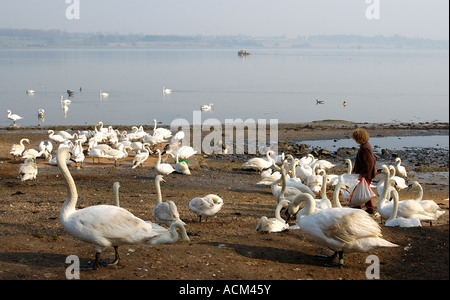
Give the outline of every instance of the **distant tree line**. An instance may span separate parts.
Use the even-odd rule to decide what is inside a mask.
[[[248,48],[255,47],[313,47],[319,45],[323,47],[330,47],[354,45],[377,47],[412,48],[425,49],[448,49],[449,40],[435,40],[403,37],[397,35],[389,37],[379,35],[370,37],[355,35],[329,35],[299,36],[294,39],[289,39],[284,36],[272,37],[252,37],[244,35],[226,36],[182,35],[153,35],[131,34],[127,35],[112,33],[71,33],[59,30],[21,29],[0,29],[0,47],[115,47],[119,46],[126,47],[169,47],[173,46],[178,47],[186,46],[191,47],[244,47]]]

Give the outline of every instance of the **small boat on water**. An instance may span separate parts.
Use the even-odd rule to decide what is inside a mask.
[[[238,53],[239,56],[244,56],[251,55],[251,53],[246,51],[245,49],[241,49],[243,50],[239,50]]]

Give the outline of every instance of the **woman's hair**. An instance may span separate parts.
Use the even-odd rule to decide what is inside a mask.
[[[354,140],[359,144],[363,144],[367,142],[369,140],[369,136],[368,132],[365,129],[359,128],[355,130],[354,130],[352,135]]]

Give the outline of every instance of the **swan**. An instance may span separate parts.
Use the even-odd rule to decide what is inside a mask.
[[[98,269],[100,262],[100,255],[107,247],[114,246],[115,254],[115,260],[110,264],[117,264],[120,259],[118,251],[118,246],[129,244],[143,244],[152,245],[160,243],[176,243],[178,240],[178,234],[176,230],[179,227],[183,241],[189,241],[189,238],[183,225],[179,223],[172,224],[170,228],[165,230],[157,229],[152,228],[152,225],[135,216],[131,213],[123,208],[112,205],[99,205],[87,207],[79,210],[76,209],[78,197],[77,188],[65,162],[70,157],[69,148],[62,148],[58,150],[57,157],[58,167],[61,173],[67,188],[67,196],[60,213],[60,222],[64,229],[72,236],[87,243],[93,244],[96,252],[95,260],[89,268]]]
[[[281,200],[276,207],[275,212],[275,217],[273,218],[269,218],[265,216],[261,217],[256,227],[256,231],[259,233],[268,233],[281,232],[289,229],[289,225],[287,224],[285,220],[282,219],[280,215],[280,211],[284,208],[285,209],[288,207],[290,202],[287,200]]]
[[[199,216],[199,222],[201,222],[202,216],[205,216],[205,220],[210,217],[218,213],[222,207],[224,203],[222,198],[214,194],[210,194],[203,197],[197,197],[193,199],[189,202],[189,208],[195,213]]]
[[[34,95],[35,94],[35,90],[29,89],[27,89],[26,92],[27,95]]]
[[[170,164],[166,163],[161,163],[161,151],[162,150],[158,149],[155,151],[158,153],[158,157],[157,161],[155,165],[155,168],[159,174],[164,175],[168,175],[174,172],[175,170]]]
[[[46,149],[39,151],[38,151],[34,149],[26,149],[22,154],[22,159],[26,159],[30,158],[35,159],[44,155],[47,159],[49,154]]]
[[[316,99],[316,105],[319,104],[323,104],[326,103],[322,100],[320,100]]]
[[[72,101],[68,99],[65,99],[65,101],[63,95],[61,95],[60,98],[61,106],[66,106],[70,105]]]
[[[11,110],[6,110],[8,119],[12,120],[14,123],[15,124],[17,123],[15,122],[24,118],[16,114],[12,114]]]
[[[297,223],[302,230],[317,242],[335,251],[335,253],[329,259],[334,259],[339,253],[339,261],[338,266],[341,267],[344,265],[343,253],[360,252],[369,252],[379,247],[396,247],[398,246],[382,238],[381,228],[365,211],[351,208],[335,208],[316,210],[315,206],[316,202],[312,196],[308,194],[300,194],[291,202],[290,206],[298,206],[301,202],[306,201],[306,206],[297,213]]]
[[[56,142],[57,143],[61,143],[65,140],[66,140],[63,136],[59,135],[56,135],[53,130],[48,130],[49,138],[50,139]]]
[[[398,211],[397,216],[405,218],[416,218],[422,221],[432,221],[436,219],[434,215],[425,211],[418,201],[414,200],[404,200],[398,202]],[[390,170],[386,165],[382,165],[382,169],[381,173],[384,174],[384,187],[383,192],[380,197],[378,201],[377,208],[379,214],[381,215],[382,219],[389,219],[392,214],[394,207],[394,203],[386,203],[386,199],[388,195],[391,190],[391,185],[394,181],[390,176]]]
[[[267,169],[261,172],[261,178],[257,185],[265,185],[269,186],[270,185],[275,181],[281,178],[281,174],[279,171],[275,171],[271,169]]]
[[[440,210],[439,206],[435,201],[431,200],[422,200],[423,196],[423,189],[419,182],[415,181],[408,187],[411,189],[418,189],[419,192],[417,198],[414,200],[421,204],[424,210],[429,213],[434,214],[434,217],[437,219],[441,216],[445,214],[445,212]]]
[[[208,105],[201,105],[200,109],[202,110],[200,111],[210,111],[212,110],[212,106],[215,104],[211,103]]]
[[[142,150],[138,150],[138,152],[136,156],[134,158],[132,162],[133,166],[132,165],[132,169],[134,169],[141,165],[144,166],[145,161],[147,160],[150,154],[150,151],[146,148]]]
[[[322,179],[324,170],[321,170],[317,171],[317,168],[320,168],[320,165],[316,164],[312,169],[312,175],[308,177],[307,182],[306,180],[306,185],[316,194],[320,193],[322,186],[323,179],[322,181]]]
[[[38,169],[36,164],[33,158],[28,158],[23,162],[25,163],[20,164],[18,169],[19,177],[21,181],[25,181],[35,179],[38,173]]]
[[[114,165],[117,166],[117,160],[124,158],[128,156],[128,154],[127,150],[131,148],[122,144],[119,144],[117,148],[118,149],[108,149],[104,150],[104,157],[110,160],[114,160]]]
[[[398,211],[399,196],[397,190],[394,189],[390,191],[393,199],[394,207],[391,214],[390,218],[386,221],[385,226],[390,227],[420,227],[422,226],[420,220],[416,218],[409,218],[397,217]]]
[[[179,158],[177,154],[175,157],[175,161],[176,163],[174,167],[175,172],[187,175],[191,175],[191,173],[188,164],[187,165],[186,161],[179,161]]]
[[[39,145],[39,151],[43,151],[44,150],[48,152],[49,153],[51,153],[53,150],[53,143],[52,145],[51,141],[41,141]]]
[[[14,158],[15,159],[18,157],[22,156],[23,151],[24,153],[25,147],[24,142],[26,142],[29,144],[30,144],[30,140],[26,138],[24,138],[20,140],[19,144],[14,144],[12,145],[10,153]]]
[[[270,156],[276,154],[272,151],[270,149],[266,154],[266,159],[257,157],[258,158],[253,158],[244,163],[243,166],[246,167],[255,169],[259,171],[270,168],[274,163],[274,159]]]
[[[109,95],[109,93],[104,92],[101,90],[99,90],[99,96],[102,97],[108,97]]]
[[[155,206],[153,210],[153,214],[157,222],[169,226],[173,223],[176,222],[186,225],[180,218],[178,210],[176,204],[172,201],[162,201],[162,196],[161,192],[160,183],[165,181],[162,175],[157,175],[155,178],[155,184],[157,195],[156,202]]]
[[[398,157],[395,159],[395,163],[394,167],[397,175],[401,177],[406,178],[407,176],[407,172],[405,167],[401,165],[402,162],[400,157]]]
[[[275,181],[271,184],[271,190],[272,194],[276,197],[277,201],[278,202],[283,199],[290,201],[296,196],[302,192],[298,189],[294,187],[288,187],[286,184],[286,173],[285,169],[288,163],[287,160],[279,169],[281,173],[281,178]],[[279,185],[281,182],[281,188]],[[276,167],[275,163],[273,166]]]
[[[163,138],[163,139],[167,139],[171,137],[172,136],[172,132],[169,130],[165,128],[157,128],[157,121],[158,120],[154,119],[154,123],[153,136],[159,136]]]
[[[100,162],[100,158],[104,158],[105,156],[105,151],[102,149],[97,148],[93,148],[89,150],[88,149],[88,154],[91,158],[92,156],[92,161],[94,164],[94,158],[97,158],[98,160],[98,162]]]
[[[394,181],[394,186],[391,186],[391,189],[395,189],[395,188],[399,190],[403,189],[408,188],[408,184],[407,186],[405,179],[398,176],[396,176],[396,172],[394,167],[393,165],[389,165],[388,167],[390,174],[390,179]],[[382,179],[377,185],[377,191],[378,195],[381,195],[383,193],[384,187],[384,182]]]
[[[163,94],[170,94],[174,91],[171,89],[166,88],[163,84],[162,89]]]
[[[39,119],[43,119],[44,117],[45,110],[43,109],[38,109],[38,117]]]
[[[85,157],[85,156],[81,141],[82,140],[77,140],[76,139],[75,144],[71,151],[72,153],[71,159],[76,163],[77,167],[80,162],[81,168]]]
[[[298,189],[302,192],[304,193],[308,193],[314,197],[315,197],[315,195],[312,189],[306,185],[301,182],[301,179],[296,177],[296,168],[297,162],[293,157],[292,155],[288,155],[288,160],[290,163],[290,168],[292,173],[292,177],[288,179],[286,175],[286,186],[289,187],[293,187]]]

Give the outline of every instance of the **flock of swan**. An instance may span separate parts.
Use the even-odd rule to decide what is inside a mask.
[[[49,141],[40,141],[39,150],[25,148],[25,143],[30,144],[30,140],[25,138],[10,148],[12,157],[25,160],[19,167],[19,177],[23,181],[36,179],[37,172],[36,159],[43,156],[51,163],[53,148],[57,148],[56,157],[53,163],[60,169],[67,187],[67,197],[60,214],[61,223],[68,233],[80,240],[94,245],[96,256],[94,263],[86,268],[98,268],[101,263],[100,255],[106,247],[114,247],[116,256],[112,264],[116,264],[120,259],[117,250],[119,246],[127,244],[141,244],[174,243],[178,241],[177,228],[181,233],[183,241],[189,240],[175,202],[162,200],[161,183],[165,182],[164,177],[174,172],[189,175],[188,159],[197,153],[192,147],[181,145],[185,134],[181,131],[175,134],[164,128],[158,128],[156,119],[152,133],[145,132],[142,127],[133,127],[130,132],[119,132],[110,126],[106,129],[100,121],[92,131],[80,131],[73,133],[49,130]],[[256,169],[261,175],[261,180],[256,184],[270,187],[276,203],[273,219],[263,215],[255,228],[258,233],[271,233],[299,229],[311,237],[318,243],[335,251],[329,260],[339,257],[338,267],[343,266],[343,253],[360,252],[369,252],[379,247],[397,247],[395,243],[383,239],[380,224],[364,210],[343,206],[338,198],[348,199],[357,183],[357,175],[352,174],[352,161],[346,160],[348,172],[337,176],[331,172],[336,165],[326,160],[315,158],[311,153],[301,158],[268,151],[264,157],[251,158],[242,167]],[[128,156],[128,150],[135,150],[132,169],[142,166],[150,155],[157,155],[157,160],[154,167],[158,174],[155,178],[156,202],[153,211],[154,222],[142,220],[119,206],[118,192],[120,184],[114,183],[115,205],[98,205],[76,210],[78,193],[68,165],[74,162],[82,164],[86,155],[95,158],[104,158],[116,161]],[[423,187],[416,181],[410,185],[406,184],[407,173],[399,157],[392,166],[382,165],[379,171],[383,179],[374,188],[379,194],[377,213],[387,226],[414,227],[421,226],[421,222],[432,222],[444,214],[434,200],[423,200]],[[198,215],[199,222],[218,213],[224,204],[223,199],[213,193],[202,197],[196,197],[189,202],[189,209]],[[418,189],[417,199],[399,200],[399,191],[406,188]],[[175,158],[175,165],[162,161],[162,154]],[[333,188],[333,199],[328,199],[326,192]],[[163,143],[167,145],[161,150],[154,147]],[[294,225],[289,224],[293,216],[296,220]],[[283,209],[287,219],[280,217]]]
[[[135,128],[129,133],[117,133],[111,126],[107,129],[103,128],[103,123],[99,122],[95,127],[93,132],[86,132],[70,133],[66,131],[55,132],[49,129],[49,140],[40,142],[39,151],[31,148],[26,150],[25,142],[30,144],[30,140],[26,138],[21,139],[19,143],[12,145],[10,154],[16,159],[25,159],[19,167],[19,178],[23,181],[36,179],[38,170],[36,162],[37,157],[44,156],[50,164],[55,164],[59,168],[67,187],[67,197],[61,210],[60,216],[61,224],[69,234],[80,240],[94,245],[96,253],[95,259],[92,265],[85,266],[81,269],[96,269],[101,265],[115,265],[120,261],[118,247],[127,244],[144,244],[153,245],[161,243],[174,243],[178,241],[179,237],[177,230],[180,230],[183,241],[190,241],[174,201],[163,201],[160,184],[165,181],[163,177],[173,172],[190,175],[188,167],[188,159],[197,153],[192,147],[182,145],[181,141],[184,137],[184,132],[179,132],[169,140],[172,135],[170,131],[163,128],[157,128],[157,123],[154,119],[155,125],[152,134],[144,132],[142,128]],[[155,184],[157,195],[153,213],[156,222],[144,221],[119,206],[119,193],[120,183],[116,182],[113,186],[115,205],[97,205],[78,210],[76,208],[78,194],[76,186],[68,167],[72,162],[82,163],[84,159],[84,153],[92,154],[99,149],[100,156],[114,161],[127,156],[118,154],[127,153],[128,149],[137,151],[134,159],[132,168],[142,165],[146,161],[138,159],[143,152],[148,159],[149,154],[154,152],[152,147],[163,142],[169,142],[164,148],[165,154],[175,156],[176,162],[174,167],[167,163],[161,162],[161,149],[156,149],[158,159],[155,165],[155,170],[159,173],[155,178]],[[222,208],[223,202],[222,198],[214,194],[209,194],[203,197],[196,197],[189,202],[189,208],[201,219],[215,215]],[[100,259],[100,255],[106,247],[115,247],[115,257],[112,263],[106,263]],[[52,157],[53,148],[57,149],[55,160]],[[108,143],[117,147],[112,148]]]
[[[325,160],[318,160],[309,154],[301,159],[295,158],[291,155],[282,154],[277,157],[273,151],[268,151],[265,158],[252,158],[242,165],[247,168],[252,168],[259,171],[262,179],[256,184],[270,186],[277,203],[273,217],[262,216],[256,227],[258,233],[271,233],[299,229],[311,237],[317,242],[333,250],[334,254],[328,258],[331,262],[338,256],[340,261],[332,266],[343,267],[343,253],[358,252],[369,252],[379,247],[396,247],[397,245],[382,238],[380,225],[365,210],[342,206],[338,198],[348,199],[358,182],[358,175],[351,174],[352,167],[350,160],[346,160],[348,165],[348,172],[340,175],[328,174],[335,165]],[[407,175],[406,169],[401,164],[401,159],[397,158],[394,165],[382,165],[378,171],[383,177],[378,186],[379,197],[377,207],[377,215],[386,221],[384,226],[395,227],[415,227],[422,226],[421,222],[431,222],[437,219],[445,213],[433,200],[422,200],[423,194],[423,187],[415,180],[411,185],[407,185],[405,179]],[[406,188],[419,190],[417,199],[399,200],[399,191]],[[326,197],[327,186],[334,189],[332,201]],[[296,224],[290,226],[288,222],[293,215],[296,219]],[[282,218],[280,211],[285,210],[286,220]],[[301,209],[301,203],[307,204]]]

